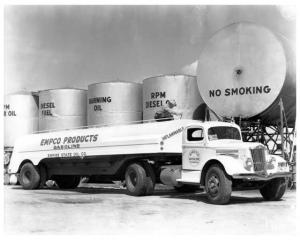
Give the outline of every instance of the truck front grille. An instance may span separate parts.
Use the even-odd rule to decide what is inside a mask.
[[[263,148],[254,148],[256,149],[251,149],[251,153],[253,161],[254,167],[254,171],[256,172],[260,172],[265,171],[266,160],[265,153],[265,149]]]

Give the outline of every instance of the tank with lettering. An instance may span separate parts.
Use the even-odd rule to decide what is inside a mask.
[[[295,124],[296,110],[296,88],[295,65],[295,57],[288,41],[281,35],[273,32],[265,27],[260,25],[248,22],[240,22],[229,25],[217,32],[209,39],[204,47],[201,51],[198,63],[197,76],[198,85],[200,93],[208,107],[215,111],[218,115],[229,118],[236,117],[255,120],[260,119],[262,123],[267,124],[275,125],[279,123],[280,119],[279,101],[282,100],[284,106],[288,124],[292,126]]]
[[[191,119],[204,120],[206,107],[200,95],[197,85],[196,77],[187,75],[171,74],[148,78],[143,81],[143,119],[146,120],[161,121],[179,119]]]
[[[118,81],[96,83],[89,85],[88,90],[88,104],[87,108],[88,114],[88,125],[93,126],[110,125],[123,124],[136,123],[142,121],[142,88],[141,84],[137,83],[117,80]]]
[[[39,130],[42,131],[57,130],[77,128],[81,127],[86,126],[87,122],[86,121],[86,98],[87,90],[67,88],[69,89],[60,89],[44,90],[39,92],[39,100],[40,98],[39,107]]]

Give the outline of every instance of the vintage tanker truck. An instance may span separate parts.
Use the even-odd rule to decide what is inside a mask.
[[[124,181],[129,195],[139,196],[152,194],[156,183],[162,183],[174,186],[178,191],[193,191],[203,186],[210,202],[214,204],[224,204],[229,202],[232,190],[241,189],[258,189],[265,200],[278,200],[283,196],[286,189],[286,178],[290,176],[289,169],[286,161],[279,156],[269,155],[265,146],[259,143],[246,143],[242,141],[240,128],[235,123],[217,122],[204,122],[193,120],[175,120],[171,121],[158,122],[77,129],[32,134],[21,137],[16,141],[11,160],[8,169],[9,174],[17,176],[20,183],[24,189],[36,189],[42,187],[47,180],[54,180],[60,188],[77,188],[81,177],[89,177],[99,182],[116,181]]]

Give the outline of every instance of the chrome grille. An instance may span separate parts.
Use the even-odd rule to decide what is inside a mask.
[[[260,172],[265,171],[265,165],[266,161],[265,154],[265,149],[263,148],[254,148],[256,149],[251,149],[251,153],[253,161],[254,167],[254,171],[256,172]]]

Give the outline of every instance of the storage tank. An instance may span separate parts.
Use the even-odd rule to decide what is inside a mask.
[[[196,77],[188,75],[165,75],[148,78],[143,81],[143,120],[149,120],[154,119],[157,121],[161,121],[164,119],[197,119],[203,120],[205,116],[205,112],[206,106],[203,101],[198,90]]]
[[[97,125],[105,125],[126,124],[131,123],[138,122],[142,120],[142,88],[141,84],[132,82],[120,81],[115,81],[111,82],[104,82],[92,84],[88,86],[88,126]]]
[[[27,92],[19,93],[6,95],[4,101],[4,147],[13,147],[16,139],[20,136],[32,133],[38,131],[38,97],[33,95],[34,94]]]
[[[39,131],[54,130],[58,130],[76,128],[83,126],[86,126],[87,120],[86,113],[87,91],[80,89],[66,89],[58,89],[44,90],[39,92]]]
[[[209,39],[201,53],[198,64],[197,74],[199,91],[206,104],[219,115],[225,117],[238,117],[255,120],[259,119],[266,124],[278,124],[280,120],[279,100],[282,99],[289,125],[294,125],[296,113],[296,92],[295,69],[295,57],[286,40],[282,37],[273,33],[268,29],[262,26],[247,22],[238,22],[230,25],[220,30]]]

